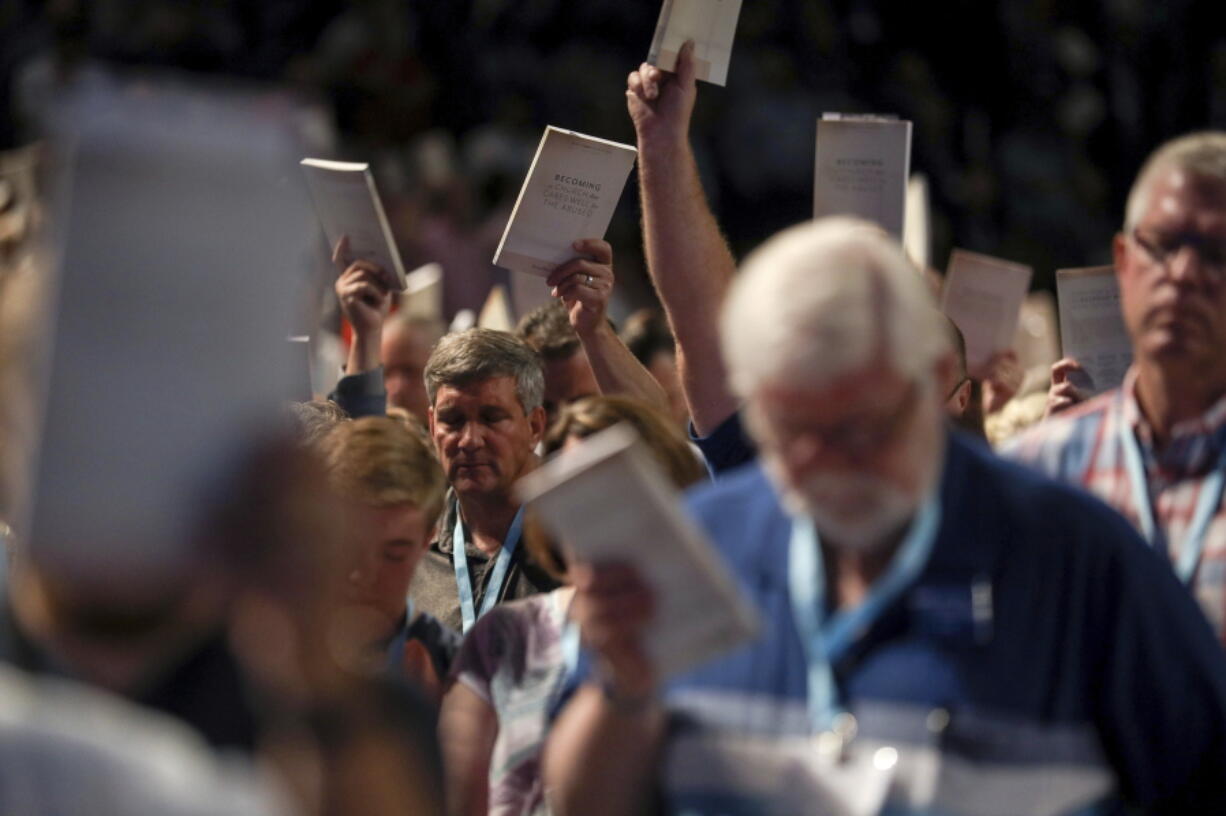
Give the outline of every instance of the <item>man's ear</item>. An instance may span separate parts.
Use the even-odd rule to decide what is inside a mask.
[[[934,367],[935,380],[939,387],[940,394],[943,398],[951,392],[960,378],[958,365],[955,352],[949,351],[937,358]]]
[[[532,439],[534,447],[542,441],[546,428],[546,414],[543,406],[538,406],[529,413],[528,417],[532,433]]]

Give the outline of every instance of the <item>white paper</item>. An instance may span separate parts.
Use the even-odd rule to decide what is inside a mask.
[[[477,327],[499,331],[512,332],[514,328],[514,323],[506,290],[502,284],[495,284],[491,289],[476,321]]]
[[[401,290],[406,286],[406,274],[389,224],[385,214],[368,165],[364,163],[347,163],[308,158],[301,161],[316,209],[330,248],[335,248],[342,235],[349,236],[349,254],[351,258],[371,261],[395,276]]]
[[[547,277],[555,268],[578,256],[573,246],[576,240],[604,237],[636,156],[634,147],[548,126],[545,131],[493,260],[495,264],[512,271]]]
[[[443,267],[437,263],[428,263],[406,275],[406,284],[400,299],[400,309],[406,316],[434,321],[441,321],[443,313]]]
[[[924,273],[931,265],[930,249],[931,241],[930,209],[928,183],[925,175],[917,173],[911,176],[907,186],[903,245],[908,256]]]
[[[1076,359],[1089,376],[1092,392],[1097,393],[1119,386],[1132,360],[1132,345],[1120,310],[1118,281],[1112,266],[1057,270],[1056,276],[1062,349],[1063,356]]]
[[[636,567],[654,591],[657,606],[645,646],[660,676],[667,677],[699,664],[750,639],[760,627],[757,612],[738,591],[727,569],[699,528],[683,513],[678,495],[629,426],[619,425],[595,435],[576,448],[565,452],[522,479],[516,490],[553,536],[571,546],[582,560],[592,562],[624,561]]]
[[[665,71],[675,71],[679,51],[687,40],[694,40],[695,78],[721,86],[725,85],[742,0],[664,0],[647,60],[651,64]]]
[[[853,215],[878,223],[897,240],[903,240],[910,161],[912,125],[910,121],[874,116],[856,116],[826,113],[817,123],[814,205],[814,218],[836,215]]]
[[[943,291],[942,309],[963,334],[966,344],[968,370],[974,375],[994,353],[1009,349],[1018,324],[1018,317],[1030,283],[1033,270],[1028,266],[956,248],[952,253]]]

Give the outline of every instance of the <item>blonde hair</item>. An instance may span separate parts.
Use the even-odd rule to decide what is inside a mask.
[[[365,417],[337,425],[322,441],[320,446],[331,484],[341,495],[371,506],[382,507],[411,504],[418,508],[432,521],[441,512],[446,485],[444,474],[430,447],[401,421],[385,417]]]

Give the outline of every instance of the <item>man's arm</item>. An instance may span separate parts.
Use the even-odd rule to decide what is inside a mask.
[[[664,712],[654,693],[654,673],[641,647],[642,636],[651,619],[654,605],[651,591],[632,568],[622,565],[591,566],[575,563],[570,572],[577,592],[571,609],[586,645],[596,654],[605,682],[604,689],[591,685],[581,688],[554,723],[543,756],[543,774],[551,811],[566,816],[638,816],[652,812],[657,787],[659,756],[664,730]]]
[[[612,248],[607,242],[597,239],[587,239],[575,242],[574,248],[581,256],[561,266],[550,275],[546,282],[563,302],[571,325],[583,346],[602,394],[623,394],[637,398],[654,406],[667,414],[669,405],[666,393],[646,368],[622,342],[607,319],[607,306],[615,281],[612,263]]]
[[[348,354],[345,373],[329,397],[353,417],[384,414],[386,401],[381,362],[382,325],[390,307],[390,277],[377,266],[362,260],[350,262],[348,255],[348,237],[342,237],[334,249],[333,262],[341,272],[334,287],[344,316],[353,329],[353,337]]]
[[[639,179],[647,266],[673,331],[677,346],[677,366],[695,430],[705,437],[736,411],[739,403],[729,391],[719,343],[718,317],[736,265],[705,198],[688,134],[696,93],[692,43],[687,43],[678,57],[677,74],[669,75],[645,63],[628,77],[627,106],[636,131],[639,154]]]

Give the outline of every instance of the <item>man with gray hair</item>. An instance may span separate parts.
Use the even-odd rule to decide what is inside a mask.
[[[544,759],[553,812],[564,814],[694,813],[1015,814],[1110,812],[1127,805],[1147,813],[1226,813],[1226,659],[1192,601],[1119,515],[1084,494],[1008,463],[946,429],[944,384],[955,361],[946,328],[923,283],[896,244],[867,223],[840,217],[795,227],[775,237],[748,259],[729,292],[720,327],[731,390],[741,401],[761,459],[692,494],[688,505],[759,609],[765,625],[750,644],[661,686],[642,643],[657,604],[647,583],[627,564],[575,565],[573,614],[598,665],[599,681],[581,686],[557,721]]]
[[[449,486],[437,535],[419,566],[409,592],[417,610],[431,614],[453,628],[467,633],[479,616],[500,602],[554,589],[558,583],[529,560],[520,543],[524,514],[512,491],[514,483],[537,464],[535,449],[545,431],[544,382],[540,358],[529,346],[508,333],[479,328],[445,336],[435,347],[425,368],[430,433]]]
[[[1007,452],[1057,478],[1088,488],[1123,514],[1191,590],[1222,641],[1226,641],[1226,504],[1222,503],[1226,473],[1226,132],[1201,132],[1175,139],[1161,146],[1145,163],[1129,195],[1123,229],[1114,239],[1114,259],[1124,321],[1132,340],[1133,364],[1121,387],[1103,394],[1036,427],[1013,443]],[[1061,361],[1053,372],[1052,406],[1061,409],[1080,397],[1066,377],[1074,362]]]

